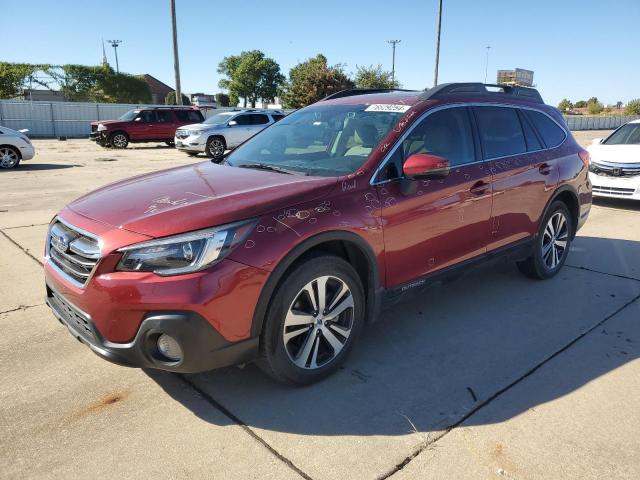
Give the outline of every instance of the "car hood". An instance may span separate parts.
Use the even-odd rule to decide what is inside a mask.
[[[184,125],[180,126],[180,129],[189,130],[198,130],[202,131],[214,129],[221,127],[218,125],[213,125],[205,124],[199,123],[201,124],[196,124]]]
[[[91,125],[96,125],[96,126],[101,124],[106,125],[113,125],[122,123],[126,123],[125,121],[121,120],[100,120],[102,121],[97,121],[91,122]]]
[[[160,237],[224,224],[252,217],[323,197],[332,191],[337,184],[336,178],[303,176],[233,167],[207,162],[176,168],[136,177],[105,186],[74,201],[68,205],[72,211],[99,222],[152,237]]]
[[[587,148],[592,159],[597,162],[598,160],[617,163],[640,163],[640,145],[592,145]]]

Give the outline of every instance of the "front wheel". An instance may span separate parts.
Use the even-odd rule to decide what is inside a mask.
[[[21,159],[20,154],[18,150],[10,146],[2,146],[0,149],[0,168],[5,169],[9,169],[16,168],[19,164]]]
[[[226,144],[224,138],[216,136],[217,137],[211,137],[207,142],[205,151],[206,155],[214,161],[219,161],[223,156],[226,149]]]
[[[547,279],[556,275],[565,263],[573,236],[573,224],[571,215],[565,203],[557,201],[551,205],[543,219],[535,242],[534,251],[530,257],[517,264],[522,273],[532,278],[541,279]]]
[[[265,324],[261,338],[261,354],[260,367],[276,380],[293,385],[305,385],[321,380],[335,371],[345,359],[352,348],[363,326],[365,313],[365,299],[361,280],[351,265],[341,258],[324,254],[301,264],[287,276],[285,280],[275,291],[265,319]]]
[[[110,137],[110,145],[114,148],[118,149],[122,149],[126,148],[129,142],[129,139],[126,133],[122,132],[114,132]]]

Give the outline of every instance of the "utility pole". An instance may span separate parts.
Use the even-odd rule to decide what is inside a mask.
[[[402,41],[400,40],[387,40],[387,44],[388,43],[392,45],[392,83],[395,84],[395,57],[396,45]]]
[[[438,83],[438,74],[439,64],[440,44],[441,32],[442,10],[442,0],[439,0],[438,17],[437,28],[436,51],[435,61],[434,82],[434,88]]]
[[[108,43],[110,43],[114,49],[116,62],[116,70],[118,74],[119,72],[119,67],[117,50],[118,46],[123,42],[120,40],[108,40]]]
[[[485,73],[484,82],[486,85],[487,81],[488,69],[489,58],[489,54],[491,47],[492,46],[487,46],[486,49],[486,54]]]
[[[176,88],[176,105],[183,105],[182,96],[180,82],[179,59],[178,53],[177,30],[176,23],[175,0],[170,0],[170,4],[172,21],[173,45],[175,78]]]

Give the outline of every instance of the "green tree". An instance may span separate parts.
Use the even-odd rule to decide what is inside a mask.
[[[176,93],[177,92],[173,91],[167,94],[165,98],[165,105],[175,105],[177,104],[176,99]],[[184,94],[181,94],[182,100],[182,105],[191,105],[191,101],[190,101],[189,97]]]
[[[329,95],[345,89],[354,88],[354,83],[343,70],[343,66],[339,64],[332,66],[327,65],[327,59],[322,53],[301,63],[292,68],[289,73],[289,81],[283,96],[285,106],[289,108],[300,108],[315,102]]]
[[[577,108],[583,108],[587,107],[587,101],[583,100],[578,100],[580,101],[575,102],[574,107]]]
[[[365,88],[384,89],[399,88],[400,84],[397,80],[393,81],[391,72],[385,71],[383,70],[381,65],[375,66],[371,65],[369,66],[357,67],[357,72],[354,79],[356,88]]]
[[[565,98],[558,104],[558,109],[564,112],[573,108],[573,105],[570,100],[569,100]]]
[[[228,95],[224,93],[217,93],[215,96],[216,102],[219,107],[229,107],[229,103],[230,99],[229,95]]]
[[[587,110],[589,114],[594,115],[600,114],[604,109],[604,108],[603,104],[598,101],[594,101],[590,100],[587,104]]]
[[[599,101],[597,97],[592,97],[587,100],[587,106],[590,103],[599,103]]]
[[[625,114],[628,115],[640,115],[640,98],[638,99],[634,99],[627,102],[625,109]]]
[[[258,50],[244,51],[240,55],[225,57],[219,65],[217,72],[228,77],[219,81],[219,86],[228,90],[230,96],[243,98],[245,107],[249,101],[254,108],[256,103],[260,99],[264,101],[271,101],[276,97],[279,86],[285,81],[277,62]]]
[[[0,98],[10,98],[18,96],[22,93],[22,89],[29,85],[29,79],[39,85],[43,85],[43,83],[35,78],[35,73],[40,70],[46,69],[48,65],[39,65],[19,63],[0,62]]]

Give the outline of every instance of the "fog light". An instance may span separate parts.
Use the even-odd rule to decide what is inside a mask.
[[[166,334],[161,334],[157,341],[158,349],[162,355],[172,361],[178,361],[182,360],[183,356],[182,350],[178,342],[172,337]]]

